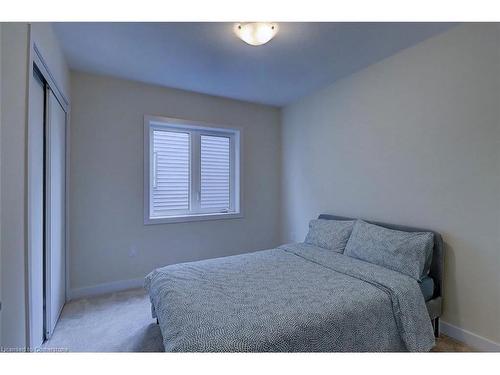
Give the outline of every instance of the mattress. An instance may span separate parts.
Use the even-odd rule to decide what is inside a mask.
[[[420,289],[424,297],[425,301],[428,301],[432,299],[434,292],[434,281],[431,277],[427,276],[422,279],[422,280],[419,284]]]
[[[149,293],[154,313],[158,319],[166,352],[229,352],[398,351],[428,351],[435,343],[432,327],[422,293],[416,280],[397,272],[308,244],[288,244],[275,249],[234,256],[173,265],[155,270],[146,277],[145,286]]]

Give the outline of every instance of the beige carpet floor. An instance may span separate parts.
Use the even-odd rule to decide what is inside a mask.
[[[140,289],[126,291],[72,301],[65,305],[52,337],[43,345],[42,350],[55,351],[86,352],[163,352],[162,336],[159,327],[151,317],[149,299],[144,290]],[[440,352],[460,352],[473,351],[468,346],[442,335],[433,351]]]
[[[151,317],[149,297],[142,288],[89,298],[78,299],[67,303],[64,307],[51,339],[45,342],[42,348],[44,350],[67,350],[71,352],[154,352],[163,351],[162,337],[159,327]]]

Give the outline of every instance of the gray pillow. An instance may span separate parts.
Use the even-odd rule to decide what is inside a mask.
[[[355,221],[326,220],[322,219],[315,219],[310,221],[309,226],[309,231],[305,239],[305,243],[331,250],[339,253],[343,253],[347,242],[352,231]]]
[[[382,266],[389,269],[394,270],[407,275],[419,281],[428,274],[432,257],[432,253],[434,241],[433,239],[434,235],[430,232],[408,232],[389,229],[362,221],[358,220],[354,226],[353,230],[345,249],[345,254],[351,257]]]

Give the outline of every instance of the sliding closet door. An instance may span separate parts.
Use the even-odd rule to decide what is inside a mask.
[[[51,336],[65,302],[65,280],[66,276],[65,245],[65,215],[66,157],[66,114],[51,90],[47,88],[46,129],[46,328],[47,339]]]
[[[38,348],[42,345],[44,338],[44,309],[43,305],[44,283],[44,139],[45,99],[45,85],[37,73],[34,73],[33,83],[30,88],[30,109],[29,157],[30,169],[29,192],[30,206],[29,223],[31,236],[30,237],[30,273],[31,295],[31,324],[32,342],[29,344],[34,348]]]

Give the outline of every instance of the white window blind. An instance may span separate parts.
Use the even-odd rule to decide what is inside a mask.
[[[202,210],[211,210],[223,212],[229,211],[230,207],[230,138],[222,136],[213,136],[201,135],[201,191],[200,206]]]
[[[144,138],[145,170],[144,200],[145,204],[144,219],[145,224],[237,217],[241,217],[240,212],[240,130],[224,128],[193,122],[149,116],[145,116]]]
[[[190,137],[189,133],[155,130],[153,132],[153,158],[152,169],[153,175],[152,188],[151,216],[156,217],[167,216],[179,212],[183,212],[189,210],[190,202]]]

